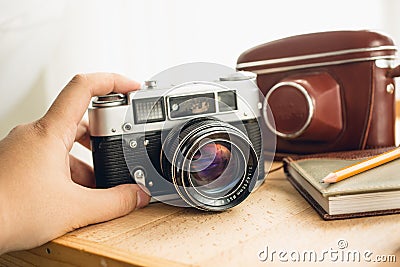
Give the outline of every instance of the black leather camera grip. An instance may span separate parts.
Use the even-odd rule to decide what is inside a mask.
[[[136,183],[131,177],[130,173],[125,161],[124,154],[122,146],[122,136],[112,136],[110,137],[93,137],[91,138],[94,169],[96,180],[96,188],[107,188],[115,186],[121,184],[132,183]]]

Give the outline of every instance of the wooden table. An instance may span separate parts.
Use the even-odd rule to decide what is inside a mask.
[[[268,175],[266,182],[242,204],[228,211],[220,213],[203,212],[192,209],[175,207],[157,203],[121,218],[77,230],[32,250],[9,253],[0,257],[0,265],[11,266],[112,266],[148,265],[155,266],[223,266],[288,265],[293,261],[281,262],[278,256],[279,251],[286,251],[288,256],[290,252],[303,254],[307,251],[314,251],[320,255],[326,250],[332,249],[341,252],[338,242],[347,242],[348,247],[342,251],[372,251],[371,259],[378,255],[395,255],[398,265],[400,261],[400,215],[392,215],[335,221],[323,221],[311,207],[287,181],[282,170]],[[269,253],[276,251],[273,260],[269,257],[264,263],[258,259],[260,252],[268,247]],[[325,258],[323,265],[329,265],[333,262]],[[358,266],[366,266],[362,258]],[[395,266],[394,263],[386,263],[382,266]],[[298,266],[310,264],[303,260]],[[367,266],[377,266],[379,263],[371,263]],[[275,167],[281,163],[274,163]]]

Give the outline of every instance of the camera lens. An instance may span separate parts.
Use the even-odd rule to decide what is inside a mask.
[[[224,192],[229,192],[240,180],[243,175],[245,167],[245,160],[236,146],[227,142],[217,141],[219,142],[212,142],[200,147],[191,160],[190,169],[190,181],[194,188],[200,193],[211,197],[219,195]]]
[[[258,177],[258,158],[252,143],[244,132],[229,124],[215,119],[207,118],[199,118],[188,121],[183,125],[170,131],[163,144],[163,154],[161,158],[162,171],[165,177],[173,183],[177,192],[184,201],[190,205],[199,209],[219,211],[230,208],[242,202],[250,193]]]

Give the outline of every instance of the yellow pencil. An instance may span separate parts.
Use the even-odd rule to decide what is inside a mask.
[[[400,148],[397,148],[386,152],[363,161],[349,166],[328,174],[326,177],[321,180],[321,183],[335,183],[360,173],[371,169],[386,163],[394,160],[400,157]]]

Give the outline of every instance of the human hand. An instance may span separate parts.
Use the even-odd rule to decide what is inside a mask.
[[[97,74],[76,75],[61,92],[44,117],[32,123],[18,126],[11,131],[7,137],[0,142],[0,254],[10,251],[33,248],[73,230],[87,225],[105,221],[122,216],[138,208],[143,207],[148,204],[150,197],[136,185],[126,184],[107,189],[91,189],[94,185],[94,176],[92,168],[69,154],[75,140],[90,149],[88,127],[81,120],[93,95],[104,95],[111,92],[125,93],[139,88],[139,84],[116,74],[95,73]]]

